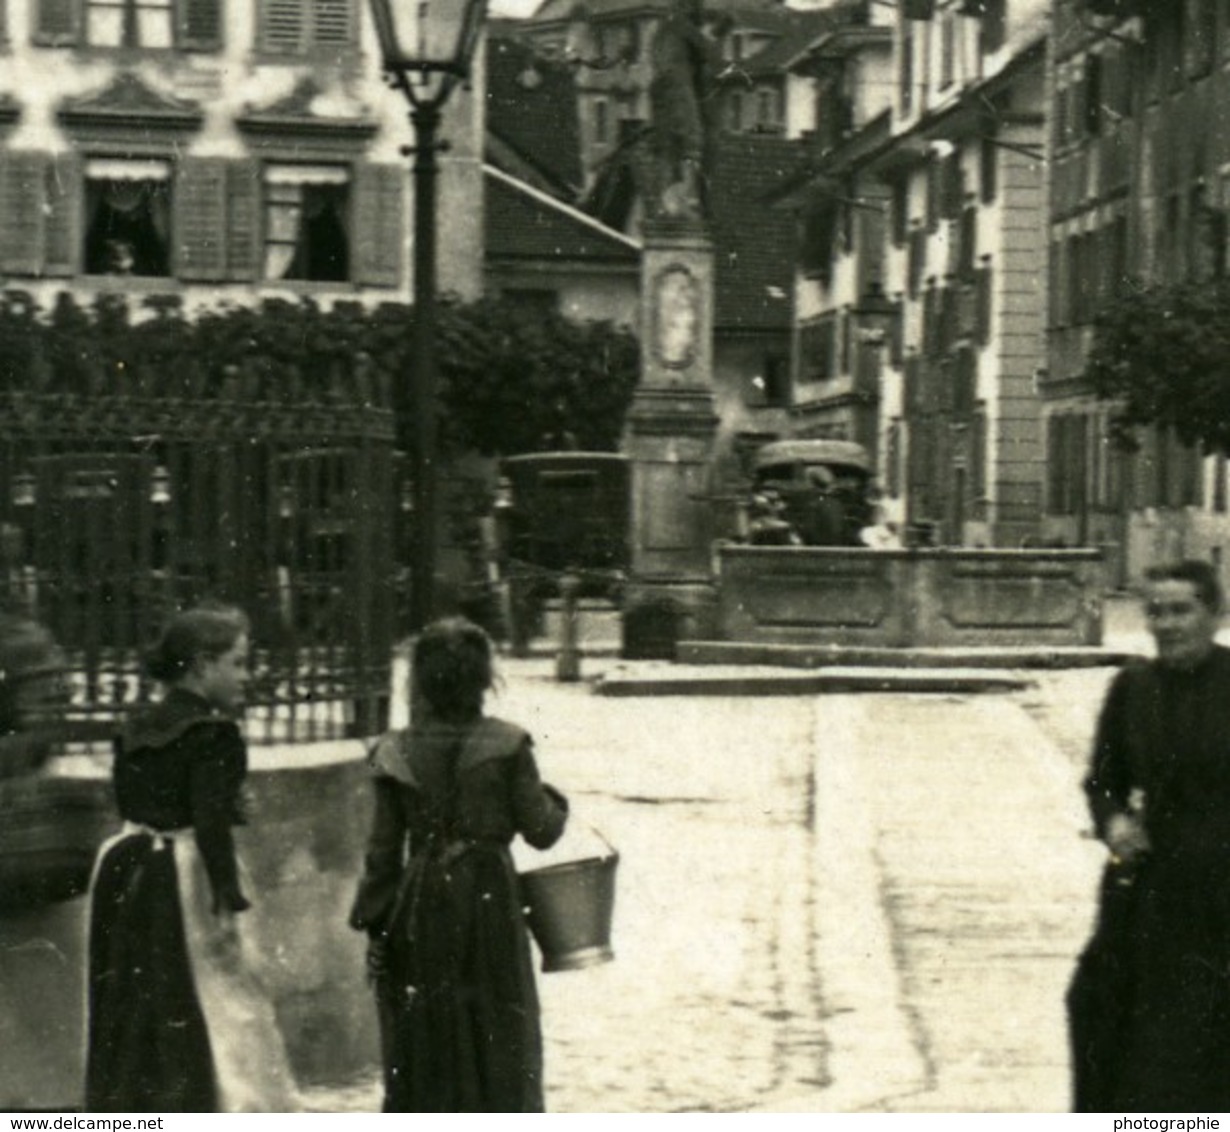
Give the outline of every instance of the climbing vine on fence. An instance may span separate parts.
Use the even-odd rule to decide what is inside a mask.
[[[249,400],[338,402],[364,396],[384,405],[409,402],[396,394],[412,380],[413,307],[391,303],[372,308],[342,301],[325,310],[313,301],[270,299],[254,307],[221,307],[188,316],[177,296],[150,296],[135,306],[122,297],[105,294],[86,307],[65,291],[48,311],[40,309],[26,292],[10,291],[0,294],[0,391],[197,397],[240,396]],[[617,447],[639,368],[637,341],[629,332],[606,323],[574,323],[554,313],[528,315],[523,308],[495,298],[468,303],[449,298],[438,309],[441,435],[445,445],[497,455],[536,450],[565,435],[580,448],[610,450]]]

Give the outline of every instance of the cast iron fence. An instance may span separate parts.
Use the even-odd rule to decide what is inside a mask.
[[[249,694],[248,733],[255,742],[303,741],[369,733],[384,725],[392,650],[406,579],[398,566],[402,491],[388,392],[361,366],[329,372],[326,381],[271,393],[262,375],[231,370],[211,381],[160,380],[160,374],[117,375],[99,388],[0,392],[0,595],[52,629],[69,654],[73,717],[81,734],[100,734],[131,706],[148,699],[153,689],[140,672],[139,655],[170,611],[206,598],[232,602],[246,610],[253,623],[253,683]]]

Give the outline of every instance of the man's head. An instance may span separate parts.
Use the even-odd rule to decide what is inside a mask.
[[[1163,663],[1181,667],[1194,664],[1207,654],[1213,643],[1222,610],[1222,592],[1215,569],[1210,563],[1199,560],[1185,560],[1151,568],[1146,573],[1145,613],[1148,627],[1156,642],[1158,657]]]

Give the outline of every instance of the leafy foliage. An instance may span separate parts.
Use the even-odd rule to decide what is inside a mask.
[[[1097,317],[1093,346],[1086,365],[1086,375],[1098,397],[1118,404],[1114,423],[1119,436],[1127,441],[1136,426],[1149,425],[1172,428],[1182,442],[1230,454],[1230,281],[1151,286],[1132,292],[1102,310]]]
[[[63,292],[50,313],[40,312],[28,294],[12,291],[0,295],[0,389],[184,396],[235,395],[267,400],[332,399],[353,394],[352,387],[337,379],[362,360],[382,388],[394,391],[393,404],[405,404],[407,383],[412,380],[413,309],[403,304],[385,304],[371,311],[356,303],[340,303],[325,311],[312,301],[268,300],[256,307],[217,308],[187,319],[176,296],[150,297],[136,318],[123,298],[102,295],[87,309]],[[563,437],[582,449],[611,450],[617,447],[639,369],[637,341],[630,333],[605,323],[576,324],[556,315],[528,315],[522,308],[498,299],[442,302],[438,313],[439,405],[444,443],[496,456],[559,446]]]
[[[453,434],[485,454],[522,452],[572,445],[584,450],[613,450],[617,445],[640,365],[637,342],[629,333],[601,323],[578,324],[553,314],[527,316],[525,310],[506,302],[483,300],[471,306],[447,304],[440,316],[440,351],[445,419]]]

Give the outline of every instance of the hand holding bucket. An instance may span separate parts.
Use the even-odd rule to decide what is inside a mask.
[[[542,954],[542,971],[547,972],[583,969],[612,960],[614,955],[610,942],[619,854],[599,831],[590,827],[601,844],[600,854],[522,870],[519,874],[523,904],[529,928]]]

